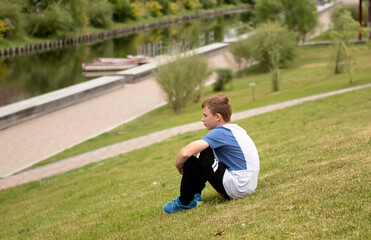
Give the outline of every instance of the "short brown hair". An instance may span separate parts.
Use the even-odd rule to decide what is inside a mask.
[[[232,113],[232,110],[231,103],[228,97],[220,94],[210,97],[204,101],[202,105],[202,110],[204,107],[208,107],[210,111],[215,116],[218,112],[222,116],[225,122],[230,122]]]

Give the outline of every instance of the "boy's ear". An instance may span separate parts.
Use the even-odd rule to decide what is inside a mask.
[[[219,113],[217,113],[216,116],[217,117],[217,121],[219,121],[223,119],[221,114]]]

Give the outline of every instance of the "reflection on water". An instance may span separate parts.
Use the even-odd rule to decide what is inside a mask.
[[[171,54],[181,51],[185,51],[216,42],[221,42],[226,36],[231,34],[236,27],[242,22],[248,22],[250,17],[250,12],[227,15],[185,23],[179,23],[168,27],[139,32],[132,34],[91,44],[73,46],[66,48],[49,51],[36,54],[20,56],[6,59],[0,59],[0,106],[2,106],[46,93],[92,79],[83,76],[81,66],[83,62],[91,62],[94,58],[105,57],[125,57],[128,55],[145,55],[153,57],[164,54]]]

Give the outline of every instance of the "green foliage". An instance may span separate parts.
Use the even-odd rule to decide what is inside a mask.
[[[7,29],[6,25],[4,21],[0,20],[0,40],[2,40],[4,36],[4,32],[5,33]]]
[[[345,5],[342,6],[347,9],[350,12],[353,19],[358,22],[359,20],[359,4],[357,0],[357,4]],[[367,26],[368,20],[368,1],[362,1],[363,5],[362,10],[362,26],[365,27]]]
[[[74,21],[72,17],[70,12],[59,4],[50,4],[47,8],[40,12],[35,14],[32,14],[28,23],[28,32],[32,35],[38,37],[47,37],[54,36],[63,37],[68,32],[74,30]]]
[[[110,3],[113,4],[113,19],[118,22],[125,22],[132,18],[133,18],[132,8],[129,1],[127,0],[109,0]]]
[[[213,85],[213,90],[216,91],[221,91],[225,90],[225,85],[233,80],[233,72],[231,69],[227,68],[223,68],[221,69],[217,69],[216,71],[217,75],[217,79],[215,83]]]
[[[229,4],[231,4],[236,5],[238,1],[239,0],[224,0],[224,3]]]
[[[168,103],[174,112],[178,112],[190,101],[199,99],[204,82],[209,75],[208,65],[206,61],[197,55],[183,56],[175,55],[170,63],[162,64],[158,67],[158,71],[155,73],[155,77],[167,97]]]
[[[142,15],[141,10],[137,3],[132,3],[130,4],[131,10],[131,19],[135,20],[140,18]]]
[[[157,17],[162,15],[162,12],[161,11],[163,8],[159,2],[155,1],[151,1],[146,4],[148,5],[146,5],[149,11],[151,16],[153,17]]]
[[[93,26],[99,28],[109,28],[113,25],[112,19],[113,11],[112,6],[108,1],[104,0],[92,0],[89,7],[88,12],[88,18],[89,16],[91,26]]]
[[[24,32],[23,30],[24,24],[24,17],[22,13],[21,14],[22,9],[19,5],[12,3],[8,1],[3,1],[0,5],[0,19],[4,24],[5,25],[2,32],[4,38],[11,39],[17,38],[22,36]]]
[[[350,12],[345,8],[341,6],[335,8],[331,16],[334,27],[331,33],[331,37],[336,43],[334,46],[336,54],[335,55],[335,66],[334,70],[335,74],[342,73],[343,69],[347,71],[349,78],[349,82],[352,83],[353,69],[353,64],[352,59],[351,52],[348,46],[350,45],[350,40],[354,37],[354,33],[357,28],[360,32],[362,29],[358,22],[353,19]]]
[[[183,3],[184,8],[188,10],[191,10],[195,8],[196,6],[196,2],[195,4],[194,0],[184,0]]]
[[[217,1],[215,0],[200,0],[200,3],[203,9],[209,9],[213,8],[217,5]]]
[[[83,28],[89,24],[89,18],[88,20],[86,9],[88,8],[89,4],[89,0],[62,0],[62,2],[65,6],[66,9],[71,11],[74,22],[78,27]]]
[[[161,6],[162,7],[161,12],[164,15],[166,15],[170,13],[170,4],[168,0],[157,0],[157,1]]]
[[[300,38],[304,40],[307,33],[313,32],[318,23],[318,13],[316,7],[316,1],[310,0],[303,0],[299,1],[295,0],[257,0],[254,13],[256,18],[259,23],[270,21],[274,21],[278,20],[282,21],[287,25],[289,29],[294,31],[298,33]]]
[[[294,35],[284,26],[283,26],[278,22],[267,22],[259,25],[254,33],[248,38],[237,43],[231,44],[231,51],[237,61],[241,63],[242,59],[248,60],[251,58],[258,60],[260,65],[264,71],[268,71],[272,68],[271,51],[277,50],[279,55],[279,60],[280,66],[285,66],[289,62],[293,60],[296,54],[297,44]]]
[[[174,15],[177,11],[178,9],[178,7],[176,3],[174,3],[170,2],[169,5],[169,12]]]
[[[264,71],[270,70],[273,74],[272,81],[272,87],[273,91],[278,91],[278,70],[280,66],[285,66],[288,62],[293,60],[296,54],[297,44],[295,40],[295,36],[284,26],[278,22],[268,22],[259,25],[255,32],[248,38],[232,45],[231,47],[231,51],[235,59],[239,63],[241,63],[243,59],[247,61],[251,58],[257,60]]]

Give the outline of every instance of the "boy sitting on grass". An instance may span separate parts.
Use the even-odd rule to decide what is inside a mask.
[[[259,159],[258,152],[253,142],[244,129],[235,124],[230,124],[230,120],[232,113],[231,104],[227,96],[221,95],[217,95],[206,99],[202,105],[203,113],[202,121],[207,129],[211,131],[201,139],[192,142],[180,150],[176,160],[175,165],[182,177],[179,197],[163,206],[163,210],[169,214],[193,208],[202,203],[201,193],[205,186],[207,180],[220,195],[226,199],[242,198],[256,189],[259,170]]]

